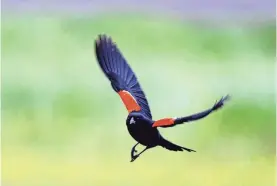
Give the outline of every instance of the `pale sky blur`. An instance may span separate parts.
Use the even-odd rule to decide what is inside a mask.
[[[221,19],[256,20],[275,19],[275,0],[158,0],[149,1],[147,0],[95,0],[91,1],[87,0],[62,0],[56,1],[52,0],[48,1],[44,0],[2,0],[2,10],[5,15],[10,14],[27,13],[56,14],[61,14],[80,15],[87,14],[96,15],[100,13],[127,12],[134,12],[159,15],[168,15],[186,19],[210,19],[214,20]]]

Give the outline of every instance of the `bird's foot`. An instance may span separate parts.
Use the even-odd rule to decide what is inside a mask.
[[[138,152],[137,151],[134,147],[131,152],[131,158],[132,158],[137,155],[134,155]]]
[[[132,158],[130,162],[132,162],[136,160],[139,156],[140,155],[136,155],[132,156]]]

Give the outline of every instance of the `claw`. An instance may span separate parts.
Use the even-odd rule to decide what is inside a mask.
[[[136,160],[139,156],[138,155],[134,155],[131,160],[130,162],[132,162]]]
[[[136,148],[135,150],[136,146],[140,143],[138,143],[132,147],[131,154],[131,162],[135,160],[133,159],[135,159],[137,155],[135,155],[137,152]]]

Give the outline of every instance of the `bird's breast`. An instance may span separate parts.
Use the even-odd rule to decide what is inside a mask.
[[[150,125],[147,123],[139,123],[137,122],[133,124],[128,124],[127,127],[130,134],[134,139],[143,145],[148,146],[155,146],[157,145],[159,141],[160,135],[157,129],[152,127],[152,125]]]

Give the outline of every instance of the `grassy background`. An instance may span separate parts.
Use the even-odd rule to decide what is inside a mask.
[[[275,181],[275,92],[274,83],[275,35],[276,31],[274,23],[269,22],[257,24],[211,24],[125,15],[125,16],[51,18],[47,17],[7,17],[2,20],[2,150],[3,185],[60,185],[133,185],[205,185],[218,186],[247,185],[273,185]],[[167,151],[160,147],[150,150],[133,163],[130,163],[130,149],[135,143],[126,130],[125,121],[127,113],[119,98],[112,90],[109,83],[100,70],[95,60],[94,51],[94,40],[99,33],[106,33],[114,39],[136,73],[149,101],[154,119],[170,116],[182,116],[203,110],[213,105],[215,100],[228,93],[232,95],[232,100],[223,109],[200,121],[168,129],[161,129],[162,134],[175,143],[194,149],[197,153],[178,153]]]

